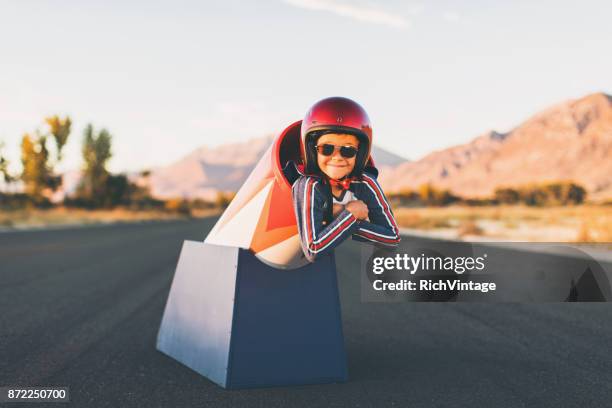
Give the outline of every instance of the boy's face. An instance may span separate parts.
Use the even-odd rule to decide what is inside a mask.
[[[349,158],[343,157],[340,152],[339,147],[346,146],[350,146],[356,149],[359,147],[359,142],[356,136],[347,134],[328,133],[321,136],[317,141],[317,146],[323,146],[324,144],[328,144],[336,146],[332,155],[326,156],[319,152],[317,154],[317,160],[319,168],[329,177],[336,180],[341,179],[352,172],[355,166],[356,156]]]

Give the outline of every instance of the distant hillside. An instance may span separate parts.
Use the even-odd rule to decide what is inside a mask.
[[[403,188],[415,188],[424,183],[430,183],[441,188],[447,188],[461,196],[485,196],[491,194],[497,185],[510,186],[552,180],[573,180],[583,185],[589,193],[589,198],[599,199],[612,197],[612,97],[601,92],[553,106],[535,115],[508,133],[489,132],[476,138],[469,143],[434,152],[417,161],[402,164],[381,174],[381,182],[386,189],[398,191]]]

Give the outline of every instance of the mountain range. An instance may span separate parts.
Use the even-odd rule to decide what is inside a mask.
[[[602,199],[612,197],[612,97],[602,93],[595,93],[582,98],[561,103],[539,112],[512,130],[506,133],[490,131],[464,144],[433,152],[416,161],[401,164],[381,174],[380,183],[392,192],[405,188],[415,188],[424,183],[429,183],[440,188],[446,188],[461,196],[478,197],[489,196],[497,186],[515,186],[530,183],[564,180],[572,180],[584,186],[592,199]]]
[[[481,197],[490,195],[498,186],[515,186],[528,183],[563,180],[572,180],[584,186],[592,199],[612,198],[612,97],[603,93],[597,93],[555,105],[536,114],[508,132],[489,131],[464,144],[433,152],[416,161],[411,161],[383,149],[374,146],[372,154],[380,173],[379,179],[386,191],[398,191],[405,188],[414,189],[426,182],[438,187],[450,189],[455,194],[466,197]],[[149,181],[153,195],[161,198],[182,197],[211,199],[220,191],[237,191],[265,150],[272,142],[274,136],[266,136],[239,143],[224,144],[214,148],[202,147],[168,166],[153,170]]]

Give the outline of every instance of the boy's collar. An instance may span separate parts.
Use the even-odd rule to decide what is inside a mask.
[[[329,178],[328,179],[329,182],[332,187],[334,186],[338,186],[345,190],[349,189],[350,185],[354,180],[354,178],[350,177],[346,177],[341,180],[336,180]]]

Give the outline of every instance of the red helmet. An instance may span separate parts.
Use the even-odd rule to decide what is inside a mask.
[[[301,127],[301,145],[305,168],[307,173],[314,173],[318,168],[315,149],[316,139],[323,134],[329,132],[352,134],[358,137],[360,141],[360,146],[353,174],[360,174],[370,157],[372,142],[372,127],[366,111],[357,103],[350,99],[342,97],[330,97],[319,101],[311,107],[302,122]]]

